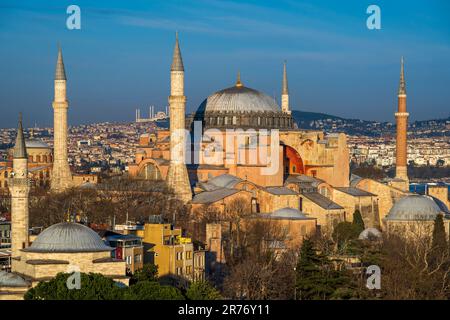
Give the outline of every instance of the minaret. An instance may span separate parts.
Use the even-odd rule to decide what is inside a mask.
[[[186,203],[192,199],[192,193],[185,161],[185,110],[186,98],[184,94],[184,68],[181,55],[177,33],[171,68],[171,93],[169,97],[170,121],[170,165],[168,170],[167,179],[168,187],[173,190],[177,198]]]
[[[291,114],[291,111],[289,107],[289,98],[288,85],[287,74],[286,65],[286,61],[284,62],[283,71],[283,79],[282,86],[281,105],[282,111],[286,113]]]
[[[54,99],[53,103],[54,115],[54,154],[52,175],[51,182],[51,189],[58,192],[64,191],[72,185],[72,176],[68,161],[67,138],[68,127],[67,120],[67,115],[68,103],[66,95],[66,77],[64,65],[61,48],[59,46],[54,85]]]
[[[28,159],[22,125],[22,115],[20,114],[17,134],[15,144],[13,151],[13,172],[9,181],[9,187],[11,195],[11,226],[12,230],[11,235],[12,258],[20,257],[20,250],[27,247],[29,243],[29,238],[28,234],[29,230],[29,210],[28,206],[29,202],[29,191],[28,168]]]
[[[407,138],[408,118],[409,114],[406,108],[406,88],[404,74],[404,62],[402,56],[401,63],[400,80],[398,94],[398,111],[395,113],[397,130],[396,135],[396,173],[395,180],[398,180],[397,186],[406,191],[409,189],[409,181],[407,173]]]

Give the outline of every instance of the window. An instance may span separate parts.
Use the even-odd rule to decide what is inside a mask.
[[[141,255],[139,254],[134,256],[134,261],[138,263],[141,262]]]
[[[132,262],[132,257],[130,256],[126,256],[126,264],[131,264]]]
[[[182,260],[183,259],[182,254],[182,252],[177,252],[176,255],[176,260]]]
[[[186,266],[186,274],[191,274],[192,272],[192,267],[190,266]]]
[[[299,210],[302,211],[303,209],[303,199],[301,196],[299,199]]]
[[[176,274],[178,275],[182,275],[182,268],[178,267],[176,269]]]
[[[192,252],[191,251],[187,251],[186,254],[186,260],[193,258],[192,257]]]

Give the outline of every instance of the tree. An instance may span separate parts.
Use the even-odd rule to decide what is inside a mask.
[[[127,288],[124,292],[123,298],[127,300],[184,300],[184,296],[182,294],[180,290],[172,286],[162,285],[155,281],[141,281]]]
[[[434,225],[432,239],[432,244],[433,250],[434,250],[438,253],[442,253],[448,250],[447,244],[446,235],[443,218],[443,214],[438,214],[435,220]]]
[[[351,241],[357,239],[360,233],[360,226],[357,225],[353,223],[347,222],[339,222],[335,227],[332,235],[333,239],[338,246],[338,248],[343,249],[345,252],[348,248],[348,245],[351,244]]]
[[[158,268],[156,265],[147,263],[148,264],[144,264],[143,268],[139,270],[136,271],[132,276],[130,280],[130,286],[143,281],[157,281],[158,279]]]
[[[355,210],[354,214],[353,215],[353,223],[356,227],[359,233],[363,231],[365,228],[364,221],[362,217],[361,213],[359,210]]]
[[[338,270],[328,258],[326,255],[317,252],[311,239],[305,239],[302,245],[296,269],[296,298],[303,300],[348,299],[354,297],[353,283],[346,270]]]
[[[111,279],[100,274],[88,273],[90,274],[82,273],[80,274],[81,282],[80,289],[68,289],[67,284],[67,280],[71,274],[69,273],[58,273],[56,277],[47,282],[41,282],[35,287],[30,289],[25,293],[24,298],[26,300],[116,300],[122,298],[124,290],[120,285]]]
[[[186,292],[186,295],[187,299],[192,300],[218,300],[222,299],[222,297],[217,289],[214,288],[209,282],[205,281],[198,281],[191,283],[189,287]]]

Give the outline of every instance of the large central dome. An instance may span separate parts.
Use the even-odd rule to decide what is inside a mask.
[[[204,128],[218,128],[222,129],[235,128],[260,128],[269,129],[273,128],[282,129],[291,129],[295,126],[290,112],[283,112],[274,99],[263,93],[253,89],[246,87],[241,83],[239,74],[235,86],[218,91],[209,96],[202,102],[196,111],[187,118],[186,126],[192,130],[194,121],[201,121]]]
[[[243,86],[232,86],[234,87],[227,88],[214,93],[202,102],[198,110],[200,112],[279,112],[281,111],[274,99],[263,93],[253,89]]]

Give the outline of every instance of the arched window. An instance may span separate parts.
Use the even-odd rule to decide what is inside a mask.
[[[41,162],[41,158],[40,155],[37,155],[36,158],[36,162],[40,163]]]
[[[8,171],[5,171],[4,173],[4,177],[7,178],[8,178]]]

